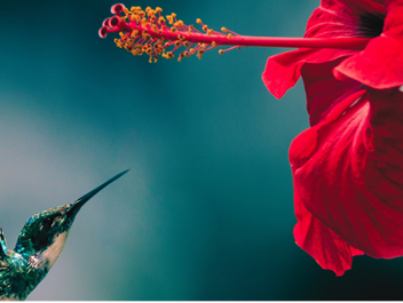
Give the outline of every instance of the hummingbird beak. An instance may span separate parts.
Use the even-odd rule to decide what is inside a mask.
[[[115,181],[122,176],[127,173],[130,169],[129,169],[120,173],[107,181],[93,190],[83,196],[74,202],[70,208],[68,212],[69,215],[73,217],[76,215],[83,205],[99,192],[108,185]]]

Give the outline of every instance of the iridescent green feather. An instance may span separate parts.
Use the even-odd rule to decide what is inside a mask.
[[[0,226],[0,300],[24,300],[41,281],[46,275],[61,253],[74,220],[81,207],[97,193],[109,184],[116,180],[128,171],[124,171],[82,197],[73,203],[58,207],[49,209],[33,216],[26,222],[18,238],[15,250],[8,250],[5,237]]]

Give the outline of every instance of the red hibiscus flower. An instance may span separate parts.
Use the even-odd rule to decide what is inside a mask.
[[[302,77],[305,85],[311,127],[293,141],[290,150],[290,159],[294,178],[295,196],[295,211],[298,222],[294,229],[295,242],[313,257],[323,268],[333,270],[337,275],[341,275],[352,266],[352,256],[366,254],[378,258],[391,258],[403,255],[403,135],[403,94],[399,89],[403,84],[403,0],[322,0],[321,6],[315,10],[309,20],[304,38],[279,38],[242,36],[223,27],[220,32],[209,28],[198,18],[197,22],[202,28],[202,32],[178,19],[174,13],[163,18],[161,8],[142,10],[139,6],[128,9],[122,4],[112,6],[113,17],[105,19],[98,35],[104,38],[109,33],[120,32],[120,38],[114,40],[116,44],[134,55],[148,54],[151,62],[156,62],[160,56],[171,60],[182,47],[186,48],[178,56],[179,61],[195,53],[200,59],[204,52],[222,46],[232,45],[229,49],[219,51],[220,55],[231,49],[247,46],[302,47],[297,50],[269,58],[262,77],[265,84],[278,99]]]
[[[302,76],[306,91],[311,128],[300,134],[292,143],[290,150],[290,159],[294,181],[295,210],[298,221],[294,229],[294,236],[297,244],[315,258],[321,267],[332,270],[339,276],[352,267],[352,256],[365,254],[377,258],[390,258],[403,256],[403,94],[398,88],[403,85],[403,0],[322,0],[321,6],[315,10],[308,23],[305,37],[333,38],[338,37],[373,37],[364,50],[301,49],[269,58],[266,68],[262,76],[267,87],[278,99]]]

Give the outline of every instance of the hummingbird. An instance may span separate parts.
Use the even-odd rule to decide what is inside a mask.
[[[7,248],[6,238],[0,226],[0,300],[24,300],[44,278],[59,257],[63,249],[73,222],[77,214],[83,205],[101,190],[128,172],[130,170],[126,170],[110,179],[104,183],[72,203],[43,211],[31,217],[25,224],[22,230],[19,234],[14,251]]]

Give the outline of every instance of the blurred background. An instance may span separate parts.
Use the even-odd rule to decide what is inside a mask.
[[[292,180],[288,159],[288,148],[293,138],[308,126],[303,87],[300,82],[279,101],[269,94],[260,79],[268,56],[285,51],[281,49],[252,49],[234,50],[221,56],[215,51],[207,52],[201,61],[194,57],[181,61],[160,59],[157,64],[149,64],[147,56],[135,57],[114,45],[115,34],[101,40],[96,33],[115,2],[103,0],[37,1],[2,0],[0,6],[1,39],[0,56],[0,221],[12,249],[25,220],[39,211],[71,202],[123,170],[131,168],[129,173],[97,195],[78,215],[63,254],[45,279],[30,296],[30,300],[253,300],[402,299],[403,259],[377,260],[366,257],[355,257],[352,270],[337,279],[333,272],[322,270],[311,257],[295,245],[292,232],[295,223]],[[198,17],[215,30],[224,26],[236,32],[249,35],[303,36],[306,21],[320,0],[185,1],[181,0],[137,0],[126,5],[162,7],[165,15],[174,12],[187,24],[194,24]]]

